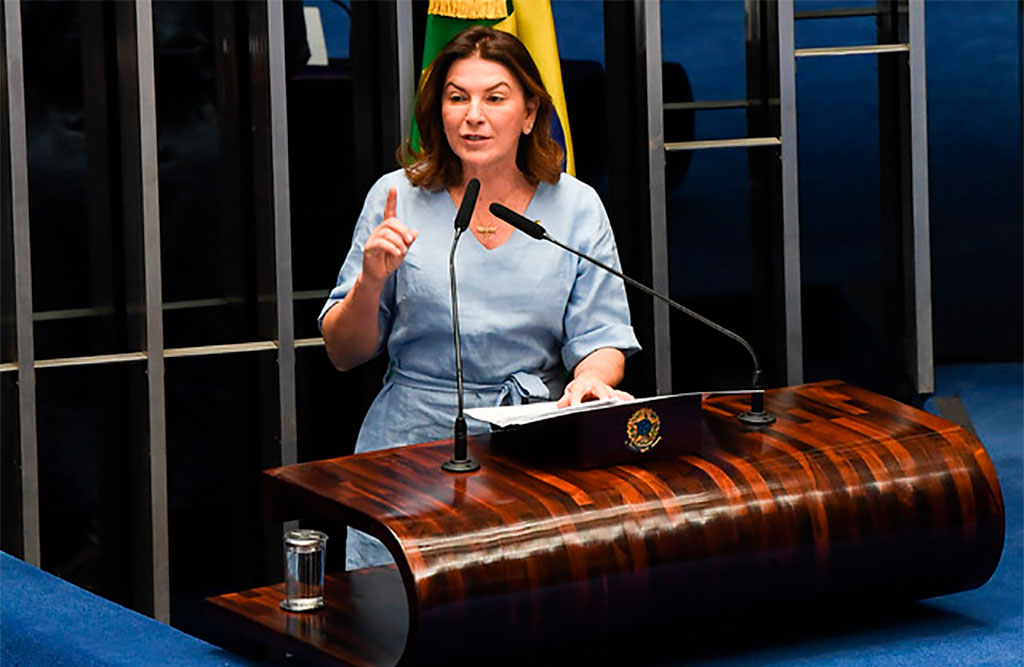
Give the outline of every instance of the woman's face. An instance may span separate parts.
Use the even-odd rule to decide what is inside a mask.
[[[536,98],[527,102],[523,88],[515,77],[504,65],[474,56],[455,61],[449,68],[442,96],[441,108],[445,134],[449,145],[465,167],[487,167],[506,165],[514,168],[519,138],[523,132],[532,130],[538,104]]]

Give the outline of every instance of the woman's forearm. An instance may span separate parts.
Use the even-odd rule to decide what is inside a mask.
[[[603,348],[596,350],[579,362],[574,370],[574,379],[586,374],[592,375],[598,380],[611,387],[618,385],[623,380],[625,364],[625,357],[620,350],[612,348]]]
[[[328,355],[335,367],[343,371],[349,370],[370,359],[376,351],[379,343],[379,328],[378,317],[380,298],[384,282],[376,283],[367,279],[361,273],[347,296],[327,312],[322,322],[322,332]]]
[[[563,394],[558,403],[559,408],[578,404],[584,401],[611,398],[618,398],[626,400],[632,398],[629,394],[613,389],[624,377],[625,357],[620,350],[613,348],[602,348],[593,352],[578,363],[574,370],[574,379],[567,385]]]

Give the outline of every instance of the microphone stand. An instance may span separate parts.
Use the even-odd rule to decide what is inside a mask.
[[[742,345],[751,356],[754,367],[750,410],[736,416],[742,423],[752,426],[762,426],[775,422],[776,416],[764,409],[764,395],[763,378],[757,356],[751,345],[739,335],[719,325],[611,267],[555,239],[540,225],[498,204],[491,204],[491,212],[523,232],[534,238],[548,241],[618,277],[628,284],[684,313],[736,341]],[[516,217],[511,219],[510,213]]]
[[[454,442],[452,458],[441,465],[442,469],[448,472],[457,473],[472,472],[480,468],[480,464],[468,456],[467,427],[464,411],[464,398],[463,375],[455,264],[455,254],[459,239],[468,226],[469,220],[479,189],[478,181],[474,187],[472,180],[464,197],[464,205],[461,206],[456,218],[455,231],[449,257],[449,269],[456,371],[457,397],[457,413],[454,424]],[[463,212],[467,198],[471,198],[468,214]]]

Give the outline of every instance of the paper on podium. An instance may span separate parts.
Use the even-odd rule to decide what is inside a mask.
[[[524,425],[566,415],[600,409],[607,406],[622,404],[626,402],[618,399],[604,399],[582,403],[576,406],[562,408],[558,408],[555,401],[538,402],[511,406],[501,406],[466,409],[466,414],[478,420],[483,421],[502,428],[511,426]]]
[[[586,402],[573,407],[558,408],[555,401],[540,402],[511,406],[505,406],[474,408],[465,411],[469,416],[501,428],[519,426],[579,413],[600,410],[610,407],[637,404],[642,404],[688,396],[706,396],[712,394],[705,392],[690,392],[671,395],[637,398],[631,400],[605,399]],[[718,394],[749,393],[749,389],[732,391],[712,392]]]

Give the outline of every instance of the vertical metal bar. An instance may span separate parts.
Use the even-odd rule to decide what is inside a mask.
[[[27,148],[27,136],[22,48],[21,9],[19,2],[5,3],[4,21],[9,124],[10,140],[10,192],[12,212],[16,335],[19,394],[19,405],[22,559],[38,567],[41,561],[39,517],[39,499],[33,330]]]
[[[803,383],[803,364],[799,210],[798,181],[798,153],[797,134],[794,29],[794,0],[780,0],[778,4],[780,117],[780,127],[782,172],[781,176],[782,192],[782,247],[785,335],[785,380],[788,386]]]
[[[169,623],[169,558],[166,473],[166,446],[157,139],[155,86],[153,18],[151,0],[114,3],[116,16],[121,138],[122,204],[125,223],[125,253],[128,266],[126,286],[131,317],[129,323],[131,339],[146,356],[145,377],[133,376],[132,403],[127,418],[134,423],[133,433],[139,433],[139,443],[131,448],[131,493],[135,500],[133,534],[135,545],[135,607],[161,621]]]
[[[916,391],[921,394],[934,392],[934,367],[933,356],[928,176],[927,111],[925,31],[925,0],[909,0],[909,52],[911,161],[912,241],[913,264],[907,268],[909,287],[912,292],[912,304],[906,305],[913,310],[907,314],[913,318],[913,331],[915,348],[912,360],[911,376],[916,384]]]
[[[412,0],[397,0],[396,15],[396,47],[399,109],[400,117],[400,137],[404,140],[410,128],[413,109],[416,82],[415,77]]]
[[[147,367],[149,459],[149,519],[151,528],[153,617],[165,623],[170,623],[169,576],[169,551],[166,458],[166,431],[164,386],[163,329],[157,139],[153,21],[152,0],[136,0],[136,10],[139,130],[144,267],[145,329],[145,351],[147,355]]]
[[[650,204],[652,288],[667,295],[670,288],[669,279],[666,198],[662,73],[660,2],[640,2],[635,4],[638,46],[643,49],[640,60],[644,63],[646,74],[645,84],[647,109],[649,194]],[[670,393],[672,389],[671,346],[669,311],[667,304],[657,302],[653,308],[655,375],[656,391],[660,394]]]
[[[269,89],[270,101],[272,192],[274,224],[275,263],[276,340],[278,344],[278,368],[281,464],[287,465],[297,462],[297,436],[295,382],[296,365],[294,340],[293,283],[290,212],[284,19],[282,2],[267,0],[268,22]]]

